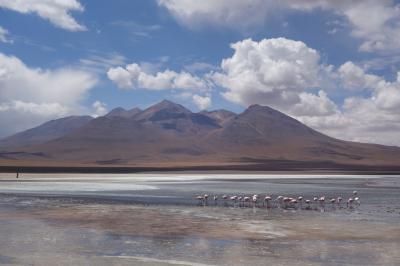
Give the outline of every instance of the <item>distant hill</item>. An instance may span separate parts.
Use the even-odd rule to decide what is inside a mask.
[[[64,136],[70,133],[74,130],[81,127],[86,124],[93,119],[91,116],[70,116],[67,117],[49,121],[39,126],[16,134],[6,138],[0,140],[0,147],[24,147],[42,143]]]
[[[39,127],[17,134],[2,141],[1,143],[20,143],[25,145],[10,145],[2,155],[9,160],[31,160],[37,154],[37,159],[45,163],[64,162],[97,165],[122,166],[161,165],[168,166],[211,165],[247,165],[246,169],[252,165],[271,165],[275,162],[296,162],[296,165],[307,164],[312,170],[312,165],[318,165],[319,169],[324,165],[395,166],[400,164],[400,148],[380,145],[351,142],[334,139],[308,127],[297,120],[267,106],[253,105],[239,115],[226,110],[206,111],[194,113],[181,105],[165,100],[144,110],[134,109],[127,111],[121,108],[114,109],[107,115],[93,119],[86,117],[72,123],[71,118],[51,121]]]

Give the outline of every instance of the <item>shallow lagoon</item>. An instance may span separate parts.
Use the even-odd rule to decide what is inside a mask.
[[[340,265],[344,264],[363,265],[398,265],[400,261],[400,178],[393,176],[292,175],[190,174],[181,173],[177,174],[105,175],[22,175],[17,181],[14,175],[0,175],[0,264],[19,265],[227,265]],[[347,199],[353,190],[357,190],[362,202],[360,207],[351,209],[331,207],[328,203],[325,211],[294,210],[226,207],[220,202],[218,206],[199,207],[194,199],[196,194],[248,194],[302,196],[306,198],[323,195],[327,198],[341,196]]]

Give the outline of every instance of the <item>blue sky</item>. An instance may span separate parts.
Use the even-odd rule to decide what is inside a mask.
[[[74,114],[102,115],[114,107],[121,106],[128,109],[137,106],[144,108],[165,98],[182,104],[195,111],[223,108],[238,112],[255,103],[272,106],[331,136],[351,140],[399,145],[400,114],[400,77],[397,81],[400,57],[400,8],[397,1],[336,1],[312,0],[302,1],[286,0],[279,3],[271,0],[206,0],[202,1],[178,0],[123,0],[109,1],[79,0],[51,1],[46,0],[24,1],[0,0],[0,121],[2,125],[0,137],[37,125],[51,119]]]

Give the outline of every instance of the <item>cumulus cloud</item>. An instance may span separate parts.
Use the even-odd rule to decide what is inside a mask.
[[[81,31],[86,30],[86,27],[79,23],[71,16],[70,11],[76,11],[80,12],[84,11],[84,7],[76,0],[64,0],[60,1],[48,0],[0,0],[0,7],[3,8],[8,9],[25,14],[34,13],[44,19],[48,20],[54,25],[60,28],[71,31]]]
[[[400,48],[400,8],[391,0],[376,1],[372,0],[358,1],[340,1],[318,0],[310,0],[304,1],[288,0],[289,7],[301,10],[311,10],[317,8],[321,8],[326,10],[330,10],[341,16],[345,17],[351,26],[351,34],[355,37],[364,40],[359,49],[362,51],[372,52],[376,51],[384,53],[389,51],[394,52]]]
[[[0,26],[0,42],[7,43],[12,43],[12,42],[11,38],[10,40],[8,36],[9,34],[8,30],[7,30],[4,28]]]
[[[96,117],[105,115],[107,112],[106,104],[102,102],[97,100],[98,101],[95,101],[92,105],[92,106],[94,109],[95,110],[93,116]]]
[[[153,90],[176,89],[192,89],[203,90],[207,88],[208,86],[206,82],[200,78],[184,71],[178,73],[170,70],[161,71],[156,73],[151,73],[137,64],[133,63],[125,66],[126,67],[120,67],[110,68],[107,73],[108,78],[116,84],[120,89],[138,89],[136,88]]]
[[[288,113],[297,116],[313,116],[324,117],[336,114],[339,112],[338,108],[334,102],[328,98],[328,95],[322,90],[318,92],[318,95],[306,92],[303,92],[299,94],[300,101],[294,105],[288,108]]]
[[[210,24],[228,27],[235,29],[252,28],[262,25],[271,14],[281,13],[291,11],[308,11],[318,9],[330,11],[346,21],[350,28],[351,35],[356,38],[363,40],[359,50],[370,52],[378,52],[382,53],[393,52],[397,52],[400,47],[400,8],[391,0],[374,1],[376,0],[350,1],[343,0],[338,1],[324,0],[288,0],[280,1],[258,0],[221,0],[217,1],[211,0],[196,1],[186,0],[158,0],[159,5],[165,7],[178,22],[186,26],[194,28]]]
[[[323,69],[319,63],[320,57],[317,51],[308,47],[302,42],[282,38],[264,39],[258,42],[248,39],[230,45],[234,50],[233,56],[223,60],[221,64],[222,72],[216,72],[212,77],[216,84],[227,89],[222,95],[230,101],[244,105],[248,105],[256,103],[280,107],[291,106],[301,101],[299,93],[307,89],[318,86],[320,76],[319,74]]]
[[[211,97],[209,96],[201,96],[196,94],[192,96],[192,99],[194,103],[200,110],[204,110],[210,107],[211,105]]]
[[[395,81],[389,81],[379,76],[367,72],[360,66],[350,61],[336,68],[321,63],[319,53],[302,42],[298,42],[282,38],[276,39],[265,39],[258,42],[249,39],[232,44],[234,51],[232,56],[221,60],[221,71],[210,74],[212,80],[223,89],[222,94],[229,101],[246,106],[256,103],[268,105],[293,116],[310,126],[331,136],[347,140],[400,145],[400,139],[398,135],[400,124],[400,73]],[[350,90],[353,96],[344,99],[343,104],[332,101],[323,89],[329,82],[336,85],[327,91]],[[318,94],[314,94],[315,88],[319,88]]]
[[[376,87],[381,80],[378,76],[370,74],[366,74],[364,70],[359,66],[355,65],[353,62],[349,61],[339,67],[338,72],[341,81],[344,88],[352,90],[358,90],[371,89]]]
[[[363,69],[352,62],[348,62],[338,68],[338,78],[341,79],[341,84],[349,84],[354,88],[361,90],[366,87],[371,93],[369,96],[363,96],[363,92],[356,96],[345,98],[343,105],[338,109],[323,117],[317,114],[307,113],[309,114],[299,113],[295,116],[305,123],[327,134],[338,138],[356,141],[369,142],[394,145],[400,145],[400,139],[398,133],[400,129],[400,73],[398,73],[397,79],[393,81],[388,81],[381,77],[371,74],[366,73]],[[351,68],[357,75],[341,75],[343,69]]]
[[[80,70],[76,70],[68,68],[63,68],[52,70],[29,67],[16,57],[0,54],[0,123],[9,126],[0,128],[0,137],[13,133],[17,130],[23,130],[37,125],[50,119],[83,112],[85,108],[80,105],[80,101],[84,99],[89,90],[97,83],[97,77],[90,73]]]

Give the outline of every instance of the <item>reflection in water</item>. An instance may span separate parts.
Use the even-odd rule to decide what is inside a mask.
[[[0,178],[0,250],[0,264],[39,265],[226,265],[340,265],[344,264],[375,265],[398,265],[400,261],[398,251],[400,247],[400,205],[399,182],[397,178],[319,179],[260,179],[243,180],[230,178],[184,181],[166,177],[143,180],[115,177],[98,179],[91,181],[86,177],[83,181],[73,176],[74,182],[62,178],[41,180],[25,178],[23,182]],[[357,189],[363,205],[353,210],[327,207],[327,212],[308,210],[227,207],[222,202],[217,206],[196,206],[195,194],[266,194],[274,196],[281,194],[306,197],[338,195],[347,196]]]

